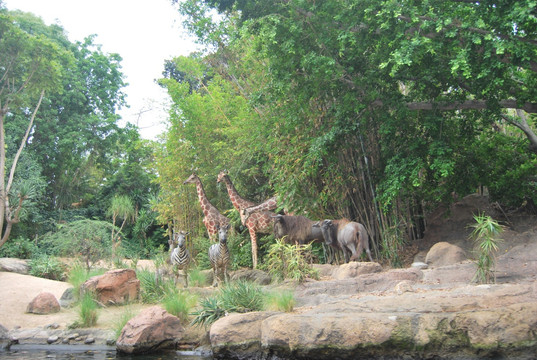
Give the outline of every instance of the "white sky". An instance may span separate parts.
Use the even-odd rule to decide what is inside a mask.
[[[2,0],[8,10],[20,10],[32,13],[42,18],[47,25],[57,23],[64,28],[72,42],[79,41],[92,34],[97,34],[94,43],[102,45],[102,51],[106,53],[119,53],[123,59],[121,63],[125,80],[129,85],[123,89],[127,96],[126,101],[130,107],[118,111],[124,120],[139,125],[142,138],[153,139],[166,129],[167,109],[168,97],[165,90],[161,89],[154,81],[162,76],[165,60],[181,55],[187,55],[197,48],[182,29],[180,16],[170,0],[58,0]]]

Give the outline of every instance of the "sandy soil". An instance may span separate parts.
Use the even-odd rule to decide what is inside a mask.
[[[42,327],[55,323],[59,325],[60,329],[64,329],[78,319],[78,307],[68,309],[62,308],[60,312],[53,314],[41,315],[26,313],[26,309],[31,300],[41,292],[50,292],[59,300],[66,289],[72,286],[68,283],[9,272],[0,272],[0,324],[10,330],[19,327],[24,329]],[[117,307],[109,307],[100,309],[96,328],[113,329],[120,320],[121,316],[127,312],[133,314],[137,314],[146,305],[136,304]]]

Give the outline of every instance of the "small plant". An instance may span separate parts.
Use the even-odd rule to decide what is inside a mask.
[[[267,258],[268,259],[266,267],[273,278],[277,280],[290,279],[301,282],[308,277],[319,279],[319,274],[305,259],[305,254],[311,252],[311,244],[305,245],[298,245],[286,244],[282,239],[278,239],[275,243],[270,246]]]
[[[38,252],[38,248],[34,241],[20,236],[12,240],[7,241],[0,249],[0,257],[16,258],[23,259],[29,259]]]
[[[81,262],[77,261],[73,265],[70,269],[67,276],[67,281],[72,285],[73,285],[75,297],[79,298],[80,290],[80,286],[85,282],[92,277],[104,274],[105,270],[103,269],[93,269],[88,271],[82,264]]]
[[[233,283],[228,284],[220,289],[219,293],[212,297],[204,299],[200,301],[200,310],[192,313],[195,317],[191,324],[198,325],[207,326],[211,324],[228,313],[235,312],[243,313],[247,312],[264,310],[266,301],[266,296],[262,291],[261,287],[257,284],[245,281],[238,281]]]
[[[46,255],[42,255],[32,259],[29,263],[29,270],[30,274],[34,276],[39,277],[45,278],[53,280],[61,280],[65,277],[65,273],[66,267],[58,258],[52,256]]]
[[[116,339],[120,337],[121,332],[129,320],[133,318],[135,315],[133,311],[130,307],[127,306],[123,312],[121,314],[119,318],[115,324],[114,329],[116,337]]]
[[[496,279],[495,275],[496,253],[502,240],[497,237],[503,232],[504,227],[488,216],[482,215],[474,215],[475,224],[471,225],[474,229],[470,236],[476,244],[475,249],[477,256],[476,264],[477,268],[474,276],[473,281],[480,283],[494,283]]]
[[[207,283],[207,278],[205,274],[200,270],[198,268],[194,268],[189,271],[188,277],[189,275],[189,283],[191,286],[198,287],[202,287],[206,285]]]
[[[287,291],[270,293],[267,297],[267,307],[270,309],[280,311],[289,312],[293,311],[295,305],[295,301],[293,292],[286,290]]]
[[[145,269],[141,269],[136,271],[137,277],[140,281],[140,297],[143,303],[148,303],[155,304],[161,302],[164,297],[169,289],[176,287],[172,279],[165,279],[158,273]]]
[[[188,316],[191,311],[197,303],[197,296],[186,291],[179,291],[176,287],[170,290],[172,291],[167,291],[162,301],[165,309],[167,312],[181,319],[181,321],[186,322],[188,321]]]
[[[222,304],[221,299],[215,296],[203,299],[200,302],[200,310],[193,312],[192,314],[194,318],[191,324],[201,326],[208,326],[210,325],[222,317],[227,313]]]
[[[94,326],[97,322],[98,316],[97,308],[99,307],[94,299],[94,295],[90,292],[85,292],[83,295],[79,305],[79,320],[70,325],[69,328],[85,328]]]
[[[405,246],[405,237],[403,233],[403,228],[396,218],[393,225],[389,226],[383,228],[382,233],[382,244],[380,253],[381,257],[387,260],[389,265],[394,268],[398,268],[402,267],[402,263],[399,254]]]

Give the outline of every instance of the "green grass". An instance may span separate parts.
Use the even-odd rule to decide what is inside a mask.
[[[193,313],[194,317],[192,325],[208,326],[223,316],[227,313],[236,312],[242,313],[254,311],[261,311],[265,309],[266,300],[266,296],[263,292],[260,285],[246,281],[239,281],[230,283],[219,289],[219,292],[214,296],[200,300],[200,309]]]
[[[79,300],[80,294],[80,286],[89,279],[94,276],[101,275],[105,273],[105,269],[91,269],[89,272],[80,262],[76,262],[70,269],[67,276],[67,280],[72,286],[73,284],[75,298]]]
[[[92,327],[96,325],[98,318],[98,305],[94,299],[94,295],[90,292],[86,292],[82,297],[79,304],[78,315],[79,313],[79,319],[69,326],[69,328],[83,328]]]
[[[175,289],[166,293],[163,298],[162,302],[164,307],[167,312],[179,318],[182,322],[186,323],[189,319],[189,315],[194,307],[197,305],[198,300],[197,296],[186,291],[179,291],[176,287]]]
[[[296,302],[294,296],[294,292],[286,290],[281,292],[273,292],[268,294],[266,300],[268,309],[286,312],[293,312],[294,308]]]
[[[189,275],[189,285],[191,286],[198,287],[202,287],[207,285],[207,278],[205,274],[200,270],[198,268],[194,268],[189,271],[188,277]]]
[[[299,245],[287,244],[282,240],[277,239],[275,243],[270,246],[267,256],[267,261],[265,266],[268,271],[275,280],[292,279],[301,282],[310,276],[310,278],[319,279],[319,272],[311,266],[305,259],[307,254],[311,253],[311,244],[305,245]]]
[[[119,318],[114,325],[114,329],[116,337],[116,339],[120,337],[121,332],[126,324],[131,319],[136,315],[131,308],[127,306],[121,314]]]
[[[141,269],[136,271],[137,277],[140,281],[140,297],[143,303],[154,304],[161,302],[164,298],[167,292],[176,287],[173,279],[166,279],[154,272],[146,269]]]

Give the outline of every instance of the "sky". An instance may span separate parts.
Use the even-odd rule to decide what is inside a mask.
[[[89,35],[97,34],[94,43],[101,45],[104,53],[118,53],[123,58],[121,65],[125,80],[129,85],[123,89],[127,96],[126,100],[130,108],[122,108],[119,112],[124,122],[129,122],[139,126],[141,135],[144,139],[154,139],[166,129],[167,109],[169,101],[166,91],[158,86],[154,80],[162,77],[165,60],[182,55],[187,55],[196,50],[196,46],[181,27],[181,16],[169,0],[2,0],[8,10],[20,10],[32,13],[42,18],[47,25],[56,24],[63,26],[71,42],[81,41]]]

